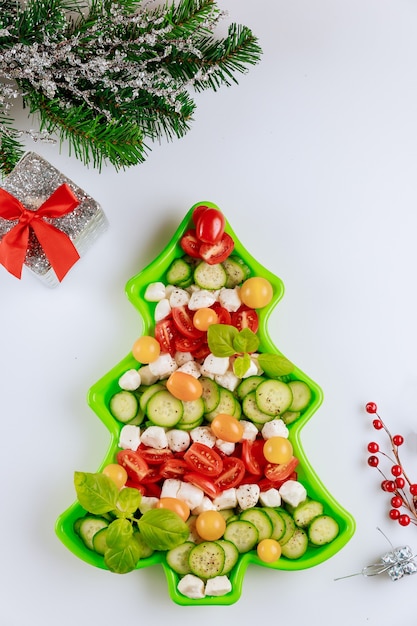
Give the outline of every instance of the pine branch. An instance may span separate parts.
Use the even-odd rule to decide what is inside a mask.
[[[11,172],[19,159],[23,156],[24,148],[18,138],[18,132],[12,127],[12,120],[0,111],[0,170],[7,174]]]

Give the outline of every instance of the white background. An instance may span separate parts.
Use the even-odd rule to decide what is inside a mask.
[[[417,483],[416,355],[417,183],[417,4],[411,0],[224,0],[218,4],[230,11],[228,20],[250,25],[264,50],[261,63],[239,79],[239,86],[199,94],[193,127],[185,138],[155,146],[145,164],[117,174],[111,166],[100,173],[69,156],[67,149],[27,142],[27,148],[38,152],[101,203],[111,225],[56,289],[49,289],[27,271],[20,282],[5,271],[0,272],[2,397],[1,514],[0,519],[2,580],[0,622],[6,626],[34,624],[69,626],[91,622],[111,626],[125,621],[208,625],[218,618],[248,625],[255,619],[293,624],[386,625],[415,617],[416,575],[394,583],[385,575],[333,581],[376,561],[390,546],[376,527],[381,527],[395,546],[407,543],[417,552],[417,527],[402,528],[387,518],[388,498],[379,488],[380,475],[366,464],[366,444],[375,437],[388,450],[387,440],[374,432],[363,405],[374,400],[390,429],[406,436],[404,464]],[[155,567],[123,576],[112,575],[81,562],[61,544],[54,534],[55,519],[74,499],[73,470],[95,471],[108,448],[108,433],[86,403],[87,389],[126,355],[141,329],[140,319],[124,294],[125,283],[160,253],[191,205],[209,199],[221,208],[241,241],[258,261],[283,279],[287,292],[269,320],[273,343],[324,389],[324,403],[303,431],[303,445],[313,467],[329,491],[356,518],[357,533],[342,551],[321,566],[300,572],[278,572],[252,566],[246,573],[241,601],[230,607],[179,607],[170,600],[162,568]],[[24,128],[37,127],[17,106],[17,122]]]

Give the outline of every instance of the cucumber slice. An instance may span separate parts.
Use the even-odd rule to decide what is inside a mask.
[[[265,413],[259,409],[256,399],[256,391],[252,391],[245,396],[242,403],[242,411],[247,418],[253,422],[261,425],[272,420],[273,418],[272,416]]]
[[[107,548],[106,536],[108,531],[108,527],[104,527],[95,533],[92,538],[93,550],[99,554],[103,556]]]
[[[307,528],[313,520],[315,518],[323,514],[323,510],[324,508],[322,503],[318,501],[314,500],[306,500],[298,505],[294,510],[292,514],[295,522],[298,527]]]
[[[203,579],[212,578],[221,574],[225,563],[225,552],[223,548],[219,543],[212,541],[203,541],[203,542],[193,547],[189,554],[189,566],[192,573]]]
[[[157,392],[166,389],[162,383],[155,383],[145,388],[141,396],[139,401],[140,407],[142,411],[146,412],[147,404],[150,398]]]
[[[181,419],[176,425],[175,428],[180,429],[178,430],[190,431],[199,426],[203,424],[204,420],[204,418],[203,417],[191,423],[183,423]]]
[[[335,519],[328,515],[321,515],[312,520],[308,530],[308,538],[311,544],[317,546],[321,546],[329,543],[335,539],[339,533],[339,525]]]
[[[213,380],[207,377],[201,376],[199,380],[202,386],[202,397],[205,407],[205,412],[208,413],[212,412],[218,406],[220,399],[220,388],[218,384]]]
[[[87,515],[81,519],[78,529],[79,535],[87,548],[94,551],[93,539],[96,533],[105,528],[109,525],[109,521],[101,517]]]
[[[301,528],[296,528],[293,534],[289,540],[285,544],[281,546],[282,552],[282,556],[292,560],[300,558],[304,555],[308,547],[308,537],[306,531]]]
[[[155,425],[168,428],[176,425],[181,419],[183,415],[184,409],[182,401],[176,398],[167,390],[163,389],[164,390],[157,391],[149,400],[147,404],[146,411],[149,420]]]
[[[230,255],[226,260],[221,263],[226,273],[227,277],[225,287],[229,288],[233,288],[241,283],[248,278],[250,274],[250,269],[241,259],[235,255]]]
[[[298,380],[294,380],[287,383],[291,390],[293,398],[288,410],[296,412],[296,411],[300,412],[306,409],[310,402],[312,398],[312,393],[310,387],[303,381]]]
[[[271,521],[272,525],[272,529],[271,538],[277,540],[275,541],[280,541],[283,537],[286,531],[286,526],[285,521],[282,515],[278,511],[271,507],[263,507],[262,510],[267,514]]]
[[[286,425],[289,425],[296,421],[300,416],[301,413],[298,411],[292,411],[286,410],[281,416],[282,419]]]
[[[285,525],[285,532],[279,540],[281,546],[285,545],[293,535],[296,529],[295,523],[292,517],[286,510],[281,508],[277,508],[276,511],[280,514],[284,521]]]
[[[244,553],[253,549],[258,542],[259,532],[253,523],[249,521],[238,519],[240,520],[229,522],[227,525],[223,537],[223,539],[230,541],[234,544],[240,553]]]
[[[211,422],[219,413],[231,415],[234,415],[236,408],[236,404],[237,402],[232,392],[224,387],[219,387],[219,402],[214,410],[205,414],[206,421]]]
[[[220,539],[216,541],[223,549],[225,553],[225,558],[224,565],[222,570],[221,575],[225,575],[229,573],[237,563],[239,556],[239,552],[236,546],[230,541],[224,539]]]
[[[166,554],[166,560],[169,566],[177,573],[182,576],[192,572],[189,563],[189,556],[191,551],[195,546],[194,542],[188,541],[170,550]]]
[[[109,408],[111,413],[115,419],[122,423],[127,423],[134,419],[137,415],[139,408],[139,403],[135,394],[127,390],[123,390],[115,393],[110,399]]]
[[[215,264],[211,265],[203,261],[197,265],[194,271],[194,281],[200,288],[210,290],[216,290],[225,286],[227,279],[227,275],[225,270],[221,264]]]
[[[290,407],[292,400],[292,393],[288,384],[278,380],[272,379],[268,379],[263,382],[256,388],[255,392],[256,402],[259,409],[264,413],[273,417],[274,417],[286,411]]]
[[[262,541],[260,540],[271,538],[272,533],[273,529],[273,525],[271,520],[269,516],[263,510],[259,508],[251,508],[242,512],[239,517],[240,520],[245,520],[251,522],[255,526],[258,531],[258,542]]]
[[[193,278],[193,271],[191,265],[185,261],[183,257],[182,258],[178,258],[173,261],[167,271],[166,277],[168,284],[173,285],[177,285],[181,284],[182,288],[185,285],[189,286],[192,282]]]
[[[256,389],[260,383],[266,379],[264,377],[256,375],[253,375],[241,381],[236,390],[237,398],[242,401],[248,394]]]
[[[193,423],[203,418],[205,410],[204,400],[200,397],[199,399],[188,401],[182,401],[183,407],[183,415],[180,421],[182,425]]]

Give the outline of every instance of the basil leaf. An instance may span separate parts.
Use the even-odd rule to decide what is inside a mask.
[[[138,520],[138,527],[144,540],[149,547],[155,550],[168,550],[177,546],[184,542],[189,537],[189,528],[185,522],[175,513],[167,509],[152,509],[145,512],[142,517]]]
[[[119,549],[123,548],[128,545],[133,534],[133,530],[132,525],[128,520],[124,519],[117,519],[110,523],[107,528],[106,537],[106,543],[109,548]]]
[[[214,324],[208,327],[207,336],[208,344],[210,351],[214,356],[221,357],[233,356],[236,352],[233,346],[233,342],[239,331],[234,326],[223,324]]]
[[[74,483],[78,500],[82,507],[89,512],[97,515],[101,515],[115,509],[119,494],[119,490],[113,481],[107,475],[100,473],[74,472]]]
[[[264,353],[258,355],[257,359],[260,366],[266,375],[271,377],[275,377],[282,376],[290,374],[293,370],[294,366],[286,357],[276,354]]]
[[[129,542],[122,548],[111,548],[107,549],[104,556],[104,560],[108,568],[113,572],[123,574],[134,570],[141,556],[140,547],[137,541],[132,536]]]
[[[256,352],[259,346],[259,338],[252,330],[248,328],[243,328],[233,340],[233,346],[236,353],[249,353]]]
[[[132,516],[138,508],[140,504],[141,500],[141,493],[137,489],[131,488],[126,487],[119,492],[119,496],[117,502],[115,512],[118,517],[123,517]]]
[[[239,378],[243,378],[246,373],[251,365],[251,361],[249,356],[247,353],[242,356],[236,358],[233,364],[233,370],[235,375]]]

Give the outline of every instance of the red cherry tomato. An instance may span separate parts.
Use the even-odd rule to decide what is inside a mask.
[[[232,252],[234,248],[234,241],[227,233],[223,233],[222,238],[217,242],[213,244],[205,243],[201,244],[199,252],[201,258],[210,265],[218,264],[226,260]]]
[[[188,482],[201,489],[209,498],[213,499],[219,495],[221,491],[219,487],[209,478],[200,474],[196,472],[189,472],[184,474],[183,479],[186,482]]]
[[[175,343],[177,331],[174,323],[172,318],[167,318],[156,323],[154,332],[155,338],[161,346],[161,351],[169,354],[174,355],[176,351],[176,347]]]
[[[189,467],[187,463],[183,459],[175,458],[171,458],[165,461],[164,461],[160,469],[161,478],[180,478],[184,477],[185,473],[189,471]]]
[[[294,471],[298,464],[298,459],[294,456],[288,463],[282,464],[267,463],[265,467],[264,473],[266,478],[274,482],[283,481],[289,478]]]
[[[212,306],[211,308],[214,309],[217,314],[218,318],[218,323],[221,324],[225,324],[230,325],[231,323],[231,313],[225,308],[221,306],[219,302],[215,302]]]
[[[221,473],[223,466],[223,461],[219,454],[211,448],[199,442],[194,442],[187,450],[184,455],[184,460],[187,462],[191,469],[205,476],[213,477],[217,476]]]
[[[231,324],[239,330],[246,328],[248,328],[255,333],[258,331],[259,325],[259,319],[256,311],[243,305],[236,311],[232,313],[231,318]]]
[[[149,471],[149,466],[142,456],[132,450],[127,449],[125,450],[120,450],[117,454],[117,463],[124,467],[130,479],[140,484]]]
[[[190,351],[195,360],[200,360],[204,359],[210,354],[210,350],[207,343],[204,340],[198,347],[194,348]]]
[[[194,258],[200,258],[199,250],[201,243],[197,238],[195,229],[190,229],[186,231],[180,240],[180,245],[184,252],[188,255]]]
[[[197,224],[197,222],[203,213],[210,208],[205,205],[197,205],[193,211],[192,218],[195,225]]]
[[[143,485],[147,485],[153,483],[159,483],[160,479],[160,474],[159,470],[160,469],[155,466],[151,466],[146,474],[141,480],[141,481]]]
[[[204,337],[204,333],[196,328],[193,323],[193,313],[185,306],[181,306],[172,308],[172,316],[176,329],[184,336],[193,339],[200,338]]]
[[[223,490],[235,487],[241,483],[245,473],[245,467],[242,460],[234,456],[226,457],[223,458],[223,469],[219,476],[215,479],[214,484],[219,490]]]
[[[149,447],[141,445],[136,452],[150,465],[160,465],[168,460],[173,458],[173,453],[170,449],[166,448],[160,449]]]
[[[220,241],[224,233],[225,223],[225,219],[223,215],[219,210],[212,208],[206,208],[206,210],[199,213],[196,217],[195,221],[197,238],[204,243],[214,244]]]
[[[263,473],[263,469],[266,463],[266,461],[263,455],[263,450],[264,440],[258,439],[252,442],[246,439],[242,441],[241,456],[242,460],[248,472],[256,476],[261,476]]]

